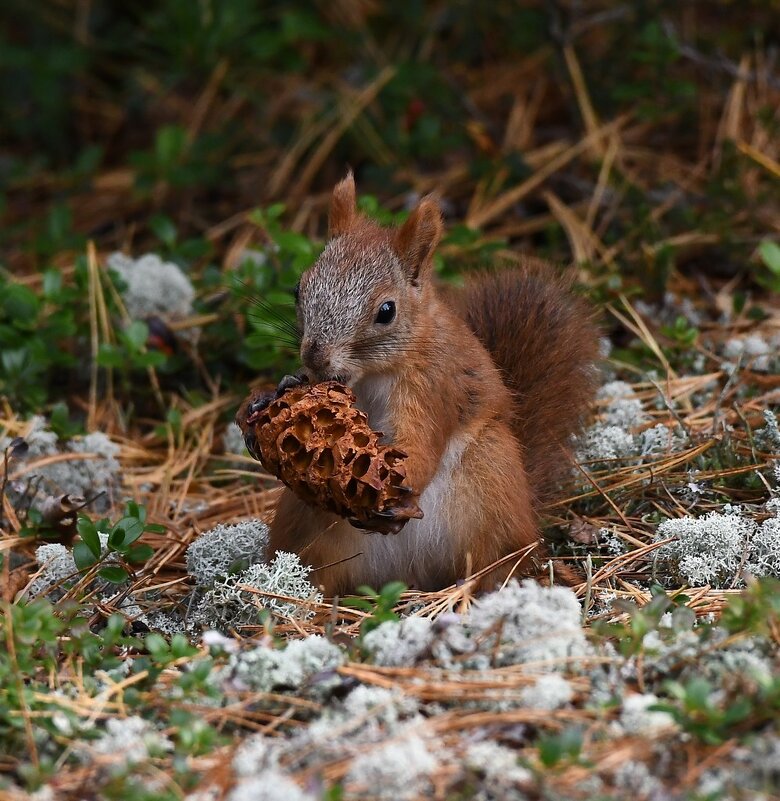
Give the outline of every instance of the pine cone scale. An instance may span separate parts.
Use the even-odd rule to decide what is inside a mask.
[[[256,397],[251,395],[240,408],[236,421],[245,437],[249,452],[306,502],[356,521],[373,530],[398,531],[408,519],[422,517],[415,492],[405,484],[404,452],[381,443],[381,433],[370,428],[365,414],[354,406],[356,398],[349,388],[335,382],[293,388],[257,412],[249,412]]]

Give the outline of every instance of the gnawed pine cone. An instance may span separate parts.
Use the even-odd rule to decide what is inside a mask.
[[[404,452],[380,443],[381,434],[369,428],[366,414],[354,407],[355,395],[345,386],[336,382],[294,387],[257,412],[252,409],[260,395],[255,393],[245,400],[238,412],[236,422],[244,435],[248,450],[270,472],[279,478],[304,501],[347,518],[358,527],[385,533],[397,533],[409,519],[422,517],[414,491],[405,484]]]

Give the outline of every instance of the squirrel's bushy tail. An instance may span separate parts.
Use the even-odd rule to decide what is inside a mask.
[[[524,450],[526,467],[537,504],[550,499],[570,466],[569,454],[572,434],[578,431],[596,388],[599,333],[590,305],[570,292],[571,279],[562,276],[549,266],[529,260],[520,267],[480,274],[467,281],[456,303],[468,324],[489,351],[515,396],[515,432]]]

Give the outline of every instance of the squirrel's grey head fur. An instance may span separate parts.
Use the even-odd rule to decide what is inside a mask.
[[[299,310],[304,337],[325,344],[348,342],[358,336],[361,330],[374,322],[379,305],[386,300],[395,300],[392,289],[406,282],[400,262],[389,246],[369,248],[354,241],[354,235],[344,234],[329,242],[318,260],[302,279],[299,289]],[[389,297],[376,298],[379,288],[386,288]]]
[[[434,200],[424,199],[399,229],[383,228],[359,215],[355,206],[355,186],[351,174],[334,189],[330,218],[331,239],[317,261],[301,278],[298,294],[298,318],[302,336],[301,355],[304,367],[312,380],[336,379],[354,384],[366,375],[393,372],[403,360],[403,353],[412,349],[420,311],[429,291],[432,255],[441,233],[440,211]],[[390,322],[381,322],[380,307],[389,303],[395,309]]]

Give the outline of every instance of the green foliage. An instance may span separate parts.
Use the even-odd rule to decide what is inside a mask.
[[[171,715],[171,724],[176,727],[177,745],[177,750],[186,755],[195,756],[207,753],[215,747],[220,739],[217,731],[197,714],[181,709],[175,709]]]
[[[339,784],[335,784],[325,790],[322,801],[343,801],[344,795],[343,785]]]
[[[399,617],[395,609],[403,593],[407,588],[402,582],[391,582],[383,586],[379,593],[370,587],[364,586],[358,587],[357,592],[364,597],[350,597],[342,600],[342,605],[371,613],[361,622],[361,636],[376,628],[384,622],[398,620]]]
[[[90,627],[86,609],[76,604],[54,606],[44,599],[0,607],[0,730],[0,750],[7,758],[19,761],[18,774],[34,787],[45,778],[59,753],[68,751],[70,740],[61,736],[65,729],[86,740],[97,736],[92,723],[78,712],[79,707],[63,701],[50,691],[49,678],[60,670],[84,677],[80,692],[95,696],[102,690],[95,677],[119,667],[129,651],[144,654],[130,661],[130,676],[139,676],[124,694],[124,701],[131,706],[141,700],[136,688],[152,689],[166,668],[191,661],[198,652],[183,635],[177,635],[169,642],[156,633],[140,638],[124,634],[126,621],[121,615],[112,615],[99,627]],[[221,741],[217,732],[196,713],[173,709],[170,724],[177,728],[177,750],[183,755],[196,755],[208,752]],[[198,698],[215,693],[209,677],[214,664],[209,658],[192,663],[191,669],[181,673],[178,684],[187,697]],[[30,742],[25,720],[30,719],[41,770],[35,771],[30,763]]]
[[[222,293],[219,319],[206,329],[199,348],[210,371],[235,378],[236,385],[244,385],[251,375],[263,370],[276,374],[293,369],[297,362],[297,327],[292,291],[303,271],[315,260],[322,246],[303,235],[287,230],[282,221],[283,205],[254,210],[250,217],[267,243],[257,259],[247,258],[229,276],[226,296],[223,276],[210,264],[194,277],[197,290],[204,294]],[[86,261],[79,257],[74,282],[65,282],[61,272],[52,268],[43,272],[39,292],[0,273],[0,395],[7,396],[16,409],[40,412],[64,384],[78,382],[83,388],[85,376],[84,353],[88,354],[91,331],[90,315],[86,299]],[[192,361],[180,350],[171,354],[156,347],[146,320],[121,321],[109,291],[105,296],[113,330],[113,342],[100,341],[96,362],[117,377],[126,396],[145,398],[150,392],[149,382],[138,378],[151,368],[161,371],[160,379],[187,383],[194,393],[201,378]],[[168,258],[200,258],[210,249],[202,247],[203,240],[182,240],[169,216],[156,215],[150,223]],[[80,428],[69,420],[65,408],[58,404],[52,413],[55,430],[63,436]],[[199,311],[209,312],[210,308],[202,306]],[[115,277],[118,290],[123,283]]]
[[[320,251],[320,246],[303,235],[285,229],[281,221],[285,206],[278,204],[264,210],[256,209],[248,217],[262,232],[268,243],[258,260],[246,259],[232,277],[231,290],[234,301],[238,304],[249,325],[249,331],[242,341],[239,359],[253,370],[274,369],[278,372],[294,367],[297,356],[297,328],[293,290],[304,270],[313,263]]]
[[[60,401],[52,406],[49,416],[48,423],[50,429],[55,432],[60,440],[69,440],[75,436],[84,434],[85,432],[82,426],[78,423],[71,420],[68,407],[64,402]]]
[[[769,291],[775,293],[780,293],[780,245],[770,240],[764,240],[759,247],[759,251],[763,265],[767,269],[756,274],[756,280]]]
[[[621,102],[632,101],[636,102],[638,113],[646,119],[654,120],[668,113],[667,109],[681,106],[695,98],[696,87],[691,81],[679,78],[674,68],[680,56],[679,48],[676,42],[664,28],[660,20],[650,18],[638,28],[626,44],[625,52],[635,68],[624,71],[615,70],[615,74],[627,75],[632,80],[618,79],[612,91],[614,100]]]
[[[744,592],[730,597],[727,605],[722,614],[721,625],[732,633],[748,633],[766,637],[776,636],[776,632],[780,629],[780,580],[769,577],[764,577],[757,581],[751,581]]]
[[[100,366],[119,369],[127,373],[134,370],[141,370],[151,367],[159,367],[166,363],[166,356],[162,351],[147,349],[149,330],[147,323],[138,320],[132,322],[124,329],[118,331],[118,343],[114,345],[107,343],[100,344],[97,360]]]
[[[682,352],[689,350],[695,343],[699,335],[698,329],[690,324],[686,318],[682,316],[678,316],[672,326],[660,326],[661,333],[673,341],[675,350]]]
[[[96,670],[111,670],[119,665],[119,655],[124,648],[140,646],[140,641],[123,634],[125,619],[117,615],[109,617],[103,628],[96,632],[88,627],[86,618],[80,617],[78,604],[55,609],[47,600],[40,599],[28,604],[4,605],[1,616],[4,624],[0,629],[0,751],[9,756],[24,755],[28,750],[23,711],[30,714],[39,739],[51,738],[52,743],[58,740],[62,725],[58,728],[56,716],[64,716],[76,731],[81,727],[80,719],[69,705],[60,703],[50,692],[48,677],[59,669],[63,660],[78,660],[88,672],[88,684],[93,686],[92,676]]]
[[[661,586],[656,585],[651,588],[652,598],[650,602],[641,607],[631,602],[617,601],[616,607],[628,613],[628,621],[615,623],[597,623],[593,628],[599,636],[614,640],[622,656],[632,656],[642,651],[645,635],[652,631],[659,631],[659,624],[663,616],[670,611],[672,615],[672,627],[666,630],[669,636],[675,636],[682,631],[690,630],[695,621],[695,614],[684,605],[689,599],[680,593],[672,599]]]
[[[736,725],[746,720],[754,711],[754,700],[746,697],[737,698],[724,703],[717,700],[719,694],[716,687],[704,678],[694,677],[683,683],[672,681],[667,683],[665,689],[673,702],[651,705],[650,710],[668,712],[682,728],[706,743],[715,745],[734,735]],[[778,682],[777,699],[780,700],[780,682]]]
[[[536,742],[540,760],[546,768],[556,767],[563,763],[575,763],[579,761],[583,745],[583,734],[580,728],[571,726],[558,733],[541,735]]]
[[[27,286],[17,283],[0,272],[0,395],[5,395],[19,410],[38,410],[47,399],[50,388],[54,385],[56,375],[76,366],[76,361],[66,344],[78,333],[77,313],[81,305],[79,291],[74,287],[65,287],[60,271],[50,269],[42,274],[42,291],[36,292]]]
[[[100,577],[112,583],[120,584],[128,579],[130,566],[145,563],[155,553],[148,544],[136,544],[138,539],[146,532],[164,533],[164,527],[146,522],[146,508],[131,501],[126,504],[125,516],[112,525],[106,518],[95,522],[85,515],[79,515],[77,528],[81,541],[76,543],[73,550],[73,556],[79,571],[86,572],[98,564],[104,565],[97,571]],[[102,554],[99,532],[108,535],[106,552]]]
[[[663,700],[649,709],[666,712],[685,730],[706,744],[717,745],[741,732],[755,731],[766,722],[774,720],[780,709],[780,677],[776,676],[765,682],[758,682],[750,693],[727,686],[722,687],[701,676],[674,678],[683,663],[670,667],[671,675],[663,681]],[[628,657],[642,653],[645,635],[653,630],[664,644],[672,647],[681,633],[692,630],[695,620],[694,612],[682,605],[688,599],[678,594],[673,600],[657,587],[650,603],[641,608],[625,604],[621,606],[630,613],[628,623],[595,626],[597,634],[616,640],[620,654]],[[730,598],[720,624],[736,637],[772,638],[780,619],[780,581],[768,577],[752,583],[745,592]],[[703,643],[710,637],[711,627],[701,623],[696,630]],[[671,625],[659,627],[660,618],[671,610]]]

